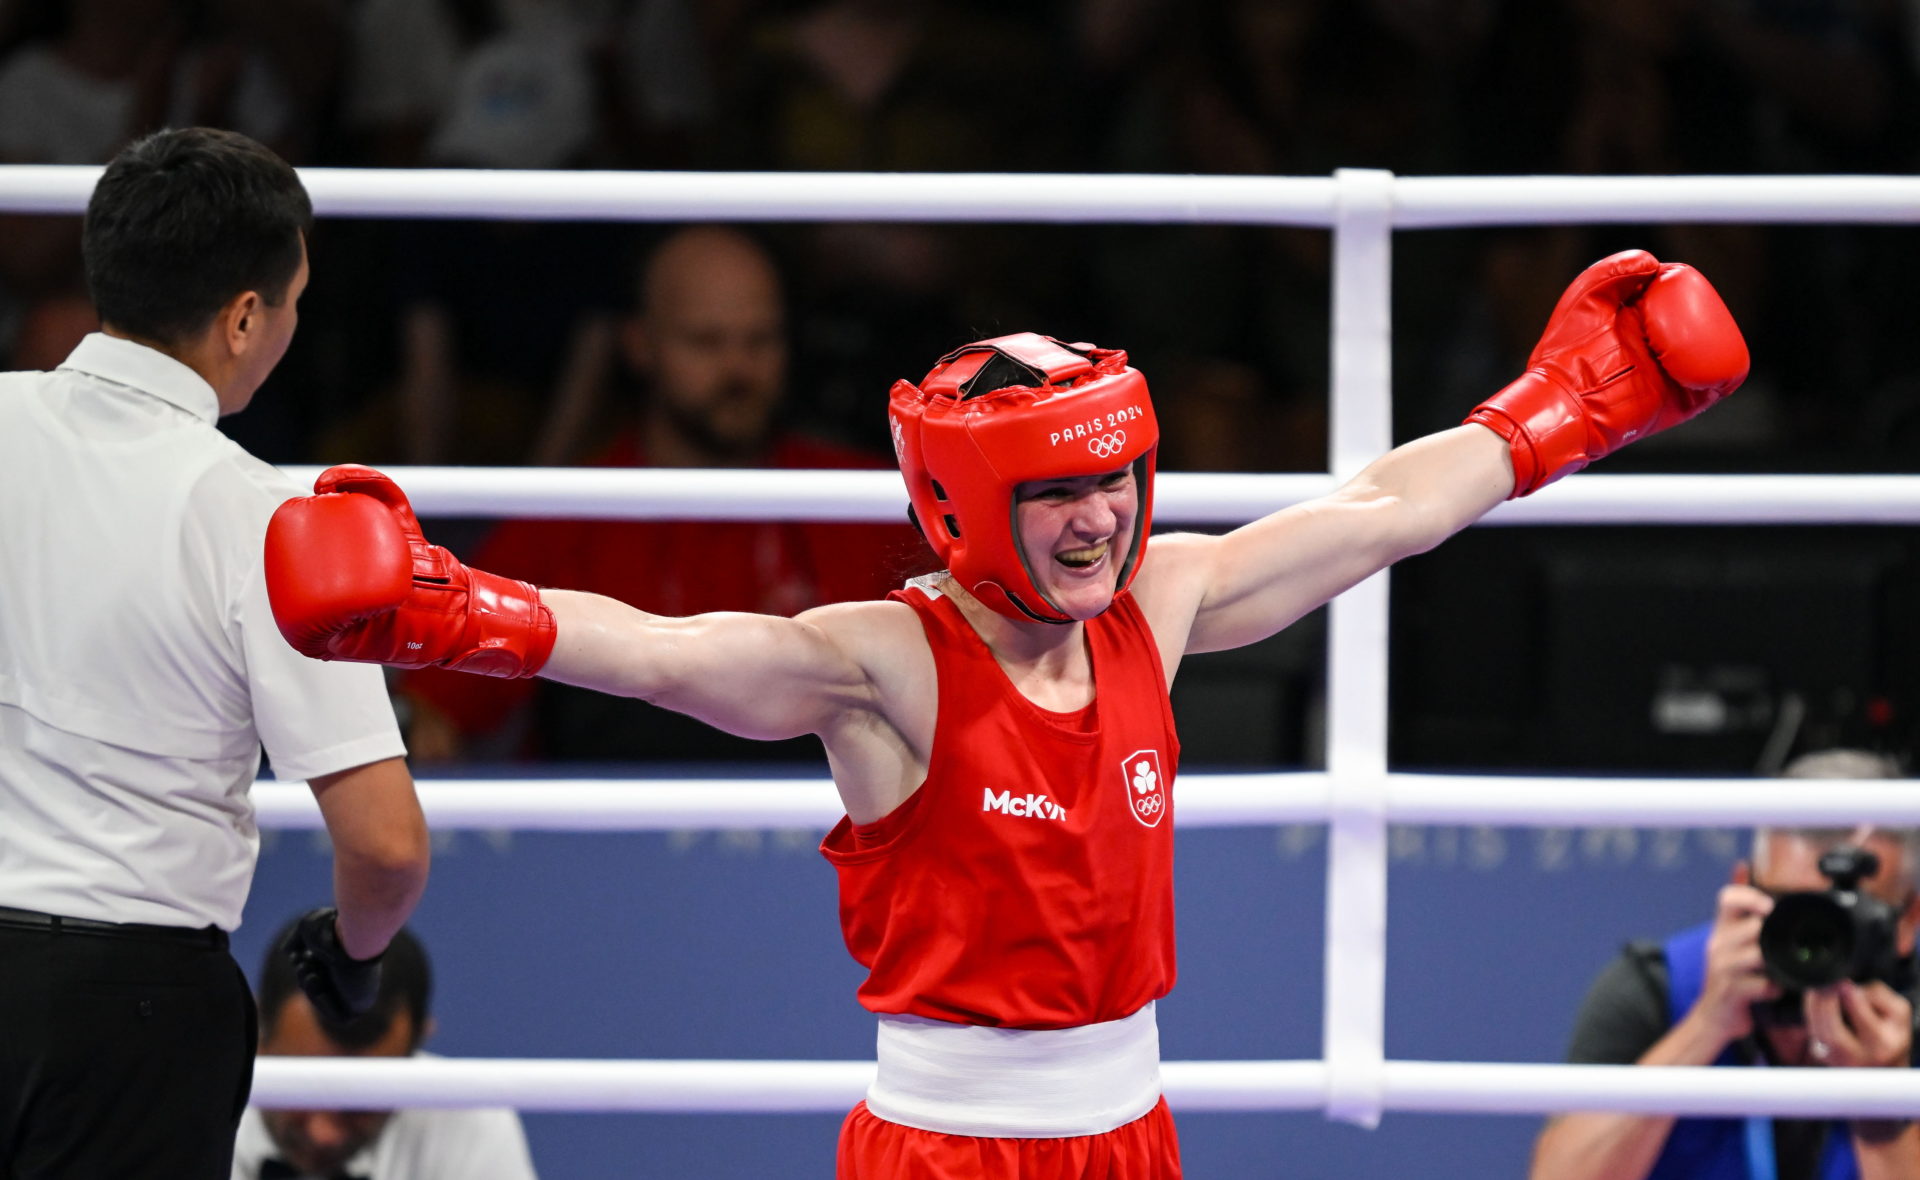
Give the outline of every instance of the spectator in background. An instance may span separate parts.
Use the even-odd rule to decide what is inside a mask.
[[[609,274],[604,261],[625,239],[625,229],[596,223],[426,220],[386,237],[384,289],[396,305],[398,373],[393,383],[332,433],[331,450],[412,463],[514,464],[526,462],[543,406],[566,398],[566,385],[607,362],[617,292],[591,280]],[[600,159],[602,134],[595,50],[610,34],[608,6],[583,0],[367,0],[350,17],[350,51],[340,100],[342,131],[362,160],[376,165],[541,170],[577,168]]]
[[[345,22],[337,0],[278,0],[266,5],[243,0],[205,0],[196,26],[181,51],[169,98],[166,120],[169,125],[210,124],[245,133],[296,165],[314,164],[327,133],[345,47]]]
[[[728,101],[716,165],[780,170],[1009,172],[1063,170],[1076,151],[1059,115],[1073,100],[1069,65],[1050,52],[1044,22],[1025,9],[930,0],[812,0],[762,17]],[[1076,261],[1040,262],[1060,236],[1055,227],[828,222],[800,226],[795,231],[795,326],[810,404],[845,436],[878,448],[888,445],[870,399],[907,366],[948,347],[953,323],[966,323],[987,334],[1038,321],[1067,326],[1084,310],[1074,305]]]
[[[1902,172],[1909,166],[1899,112],[1914,86],[1895,5],[1706,0],[1568,0],[1555,6],[1508,2],[1465,95],[1475,128],[1447,170],[1604,175]],[[1654,251],[1695,259],[1708,273],[1728,277],[1730,306],[1739,321],[1774,343],[1737,409],[1682,440],[1665,441],[1636,454],[1634,465],[1662,464],[1674,447],[1720,451],[1729,465],[1847,469],[1886,445],[1885,414],[1834,412],[1835,398],[1865,399],[1876,386],[1876,357],[1904,356],[1908,325],[1879,298],[1854,298],[1856,291],[1891,289],[1912,266],[1912,249],[1899,239],[1876,242],[1856,227],[1681,223],[1655,228]],[[1582,228],[1570,256],[1611,248],[1613,233]],[[1414,381],[1407,388],[1430,391],[1432,416],[1449,404],[1446,382]],[[1796,457],[1784,463],[1767,458],[1790,450]],[[1405,352],[1415,359],[1434,353],[1416,347]],[[1890,400],[1912,404],[1909,388]]]
[[[639,277],[636,307],[619,329],[619,356],[645,387],[636,411],[621,405],[617,433],[589,461],[607,467],[863,468],[884,466],[876,458],[794,434],[780,420],[789,390],[786,316],[780,281],[771,258],[750,236],[728,228],[694,227],[672,234],[650,255]],[[580,585],[672,616],[727,609],[787,615],[829,602],[876,598],[892,589],[922,549],[908,527],[797,522],[527,520],[505,522],[477,549],[476,562],[541,585]],[[789,759],[816,756],[804,743],[757,743],[729,737],[652,706],[529,680],[496,680],[423,669],[402,682],[414,706],[410,749],[422,761],[458,757],[539,694],[544,707],[532,752],[548,758],[659,759],[694,756]],[[575,405],[563,414],[579,424],[592,420],[589,408]]]
[[[483,36],[490,22],[490,6],[434,0],[362,0],[348,17],[347,54],[339,98],[339,116],[356,162],[372,167],[414,167],[425,161],[425,146],[449,101],[465,47]]]
[[[181,14],[165,0],[68,0],[53,31],[18,45],[0,67],[0,161],[52,164],[102,164],[137,133],[160,122],[183,28]]]
[[[723,91],[733,79],[728,72],[746,58],[739,41],[751,28],[746,3],[697,3],[693,0],[635,0],[610,31],[605,59],[610,166],[640,168],[682,168],[704,164],[714,149],[712,131],[721,113]]]
[[[330,1180],[350,1176],[366,1180],[533,1180],[535,1174],[520,1119],[512,1109],[264,1110],[249,1105],[239,1125],[231,1180]],[[320,1015],[298,987],[288,948],[297,923],[289,922],[273,939],[263,961],[258,987],[262,1056],[386,1058],[414,1056],[433,1032],[431,967],[423,946],[408,928],[396,932],[385,955],[377,998],[367,1013],[341,1024]]]
[[[1113,94],[1110,112],[1094,112],[1101,170],[1123,172],[1308,176],[1354,165],[1429,172],[1450,139],[1450,106],[1441,66],[1399,31],[1381,26],[1365,6],[1316,0],[1228,0],[1193,12],[1162,5],[1098,6],[1106,26],[1131,22],[1152,32],[1109,31],[1101,38],[1109,57],[1095,60]],[[1202,225],[1103,227],[1087,272],[1104,312],[1144,369],[1174,375],[1165,423],[1168,467],[1239,470],[1323,470],[1331,260],[1328,234],[1317,229]]]
[[[402,245],[403,265],[401,439],[413,464],[526,462],[525,444],[544,404],[566,397],[567,382],[606,356],[612,292],[582,279],[607,273],[603,261],[620,239],[620,232],[594,223],[435,222],[410,233]],[[456,82],[455,103],[429,143],[429,164],[516,169],[546,169],[577,166],[589,142],[592,109],[584,62],[564,28],[537,29],[484,46],[469,59]]]
[[[1920,897],[1914,886],[1920,867],[1920,831],[1889,830],[1762,829],[1755,832],[1752,861],[1736,865],[1731,883],[1720,890],[1714,919],[1659,943],[1631,943],[1596,981],[1580,1012],[1568,1060],[1580,1064],[1816,1066],[1906,1068],[1912,1064],[1914,999],[1880,980],[1807,990],[1796,1008],[1780,1011],[1781,990],[1764,969],[1759,940],[1762,923],[1783,891],[1824,891],[1832,885],[1819,869],[1820,854],[1843,844],[1860,844],[1879,857],[1879,868],[1860,887],[1898,912],[1897,949],[1907,964],[1909,992]],[[1553,1118],[1539,1139],[1530,1174],[1533,1180],[1635,1180],[1772,1175],[1782,1180],[1831,1180],[1852,1175],[1874,1180],[1920,1176],[1920,1129],[1911,1121],[1774,1119],[1769,1139],[1755,1144],[1741,1120],[1582,1111]],[[1788,765],[1784,777],[1890,779],[1904,777],[1891,759],[1839,748],[1805,756]]]
[[[595,146],[599,132],[590,48],[603,30],[576,5],[559,0],[496,2],[493,33],[469,47],[454,73],[448,101],[426,145],[426,163],[439,166],[511,169],[553,169],[580,165]]]
[[[0,164],[103,164],[138,133],[160,125],[183,25],[180,14],[165,0],[68,0],[63,4],[11,14],[21,39],[0,62]],[[17,369],[68,353],[94,325],[72,311],[86,300],[80,260],[81,219],[77,216],[0,213],[0,349]]]
[[[598,133],[589,50],[606,33],[596,5],[565,0],[361,0],[348,20],[349,55],[341,89],[341,117],[363,163],[385,167],[439,166],[552,169],[577,163]]]
[[[419,224],[394,241],[393,278],[400,319],[398,400],[374,405],[377,432],[401,461],[417,464],[511,465],[537,458],[530,440],[537,437],[544,407],[574,401],[576,385],[611,362],[618,293],[607,258],[620,254],[626,229],[597,223],[433,222]]]

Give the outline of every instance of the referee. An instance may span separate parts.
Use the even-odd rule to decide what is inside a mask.
[[[268,607],[260,556],[268,516],[297,486],[219,434],[215,419],[244,408],[287,349],[306,279],[310,200],[292,168],[243,135],[198,128],[160,132],[130,145],[109,164],[88,203],[83,244],[88,282],[102,323],[55,372],[0,373],[0,1175],[12,1180],[55,1178],[226,1178],[251,1079],[257,1024],[246,981],[226,949],[249,889],[259,842],[249,792],[264,746],[279,777],[309,781],[334,844],[336,909],[310,914],[295,939],[300,978],[318,1004],[349,1012],[371,1001],[378,956],[415,906],[428,874],[428,837],[378,668],[308,661],[281,639]]]

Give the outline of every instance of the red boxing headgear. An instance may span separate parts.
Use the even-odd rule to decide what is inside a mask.
[[[1021,482],[1100,475],[1133,465],[1139,501],[1133,536],[1114,589],[1125,590],[1140,566],[1150,521],[1158,426],[1143,376],[1126,364],[1126,353],[1024,332],[968,344],[944,356],[920,385],[898,380],[889,394],[892,435],[917,525],[956,580],[986,606],[1016,621],[1072,622],[1036,585],[1017,537],[1014,490]]]

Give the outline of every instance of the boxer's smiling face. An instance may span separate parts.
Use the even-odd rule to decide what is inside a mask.
[[[1104,474],[1020,483],[1015,490],[1018,543],[1036,586],[1068,617],[1083,620],[1096,616],[1111,604],[1119,571],[1126,565],[1139,506],[1137,485],[1131,466]]]

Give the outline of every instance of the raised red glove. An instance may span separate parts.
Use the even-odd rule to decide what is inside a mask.
[[[1748,375],[1749,355],[1740,331],[1717,293],[1699,272],[1683,264],[1662,264],[1646,251],[1631,250],[1608,257],[1587,268],[1562,295],[1523,375],[1476,408],[1465,421],[1488,426],[1509,442],[1516,479],[1510,498],[1526,495],[1632,442],[1682,422],[1736,389]]]
[[[316,659],[373,662],[408,668],[432,666],[505,678],[534,676],[550,656],[557,632],[553,618],[531,585],[466,567],[443,548],[427,544],[404,493],[385,474],[357,464],[331,467],[316,480],[316,495],[287,501],[272,516],[266,535],[265,570],[270,603],[279,629],[292,647]]]

